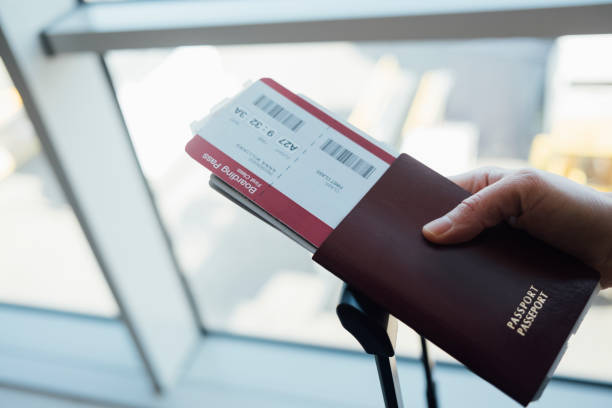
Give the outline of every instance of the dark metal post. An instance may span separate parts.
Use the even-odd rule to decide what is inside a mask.
[[[345,285],[341,298],[336,310],[339,319],[343,327],[355,337],[366,353],[374,355],[384,400],[386,408],[403,408],[403,404],[394,350],[397,336],[397,320],[366,297]],[[427,348],[426,340],[421,336],[421,342],[422,354],[421,359],[424,368],[426,383],[426,396],[428,408],[438,408],[435,390],[435,386],[432,375],[432,367]]]

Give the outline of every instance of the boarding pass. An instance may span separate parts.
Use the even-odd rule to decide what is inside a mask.
[[[263,78],[248,86],[235,96],[214,109],[208,116],[192,125],[195,134],[185,148],[189,155],[242,195],[317,248],[384,173],[395,159],[397,153],[353,127],[336,119],[328,112],[302,96],[296,95],[270,78]]]

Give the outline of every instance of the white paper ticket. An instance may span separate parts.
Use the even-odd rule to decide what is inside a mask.
[[[359,131],[339,121],[306,99],[291,92],[271,79],[263,78],[248,87],[197,124],[196,133],[186,147],[187,153],[243,195],[314,245],[318,247],[323,241],[382,175],[398,154]]]

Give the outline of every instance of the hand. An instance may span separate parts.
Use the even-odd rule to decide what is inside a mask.
[[[525,170],[513,171],[496,168],[484,168],[451,178],[457,184],[473,194],[448,213],[424,226],[422,232],[429,241],[440,244],[451,244],[469,241],[485,229],[506,220],[514,228],[519,228],[559,249],[575,256],[601,273],[601,284],[603,288],[612,287],[612,195],[602,193],[559,176],[536,170]]]

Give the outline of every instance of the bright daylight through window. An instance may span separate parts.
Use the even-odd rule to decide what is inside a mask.
[[[412,155],[443,174],[450,175],[483,165],[497,165],[511,168],[536,167],[551,171],[602,190],[612,190],[612,144],[603,136],[612,130],[612,57],[596,50],[612,48],[612,37],[584,36],[554,40],[524,39],[457,41],[452,42],[348,43],[202,47],[111,52],[106,56],[119,100],[138,158],[151,187],[206,329],[357,349],[357,343],[340,326],[334,313],[342,282],[311,262],[307,252],[249,214],[232,205],[208,187],[208,173],[184,155],[184,145],[190,137],[189,123],[203,117],[219,101],[237,92],[246,81],[270,76],[294,91],[306,95],[368,133]],[[612,300],[609,293],[600,294],[565,357],[557,373],[610,381]],[[417,355],[419,338],[402,324],[398,342],[399,354]],[[438,358],[450,359],[438,350]]]
[[[460,2],[245,0],[0,0],[0,406],[190,408],[194,406],[349,407],[399,406],[439,406],[510,407],[536,400],[537,407],[612,406],[612,288],[597,292],[597,270],[607,285],[607,193],[612,194],[612,77],[612,0]],[[449,176],[487,166],[507,168],[511,176],[473,196],[475,187]],[[499,188],[509,187],[513,200],[504,201]],[[464,199],[452,215],[442,216]]]
[[[4,64],[0,64],[0,154],[0,239],[0,302],[77,312],[81,313],[112,317],[118,314],[117,307],[85,237],[35,133],[25,111],[20,97],[6,71]]]

